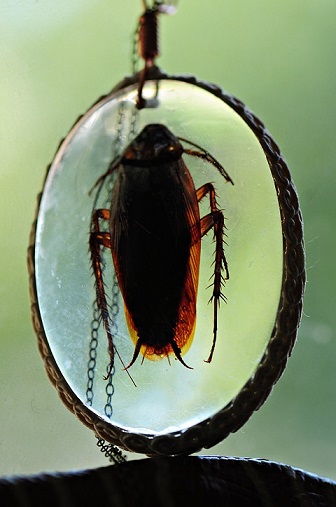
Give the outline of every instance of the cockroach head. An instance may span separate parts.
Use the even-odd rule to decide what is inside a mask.
[[[150,124],[145,126],[138,136],[131,142],[124,152],[121,162],[130,165],[142,166],[155,165],[162,163],[168,163],[179,159],[183,153],[183,148],[177,137],[166,127],[161,124]]]

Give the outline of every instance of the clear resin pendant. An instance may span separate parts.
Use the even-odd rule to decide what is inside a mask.
[[[305,279],[302,222],[297,195],[287,166],[276,144],[259,120],[238,100],[215,86],[192,77],[167,75],[154,66],[148,70],[142,91],[148,107],[137,109],[140,74],[127,78],[79,119],[61,144],[47,173],[32,231],[29,259],[33,319],[41,353],[49,376],[67,407],[100,437],[126,450],[149,454],[179,455],[211,447],[239,428],[265,400],[283,370],[294,343],[300,320]],[[162,177],[152,177],[153,161],[145,150],[131,155],[128,148],[147,125],[164,125],[181,144],[184,151],[174,158],[156,159],[156,169],[162,169]],[[175,274],[180,265],[176,257],[185,255],[187,266],[180,277]],[[214,296],[214,285],[220,271],[220,296]],[[168,184],[167,172],[174,175],[174,185]],[[211,188],[215,189],[216,209],[211,200]],[[185,246],[182,230],[192,239]],[[93,225],[93,216],[99,216],[99,229]],[[117,240],[112,240],[116,229],[123,229]],[[194,307],[190,288],[192,284],[196,291]],[[99,269],[92,259],[98,257]],[[193,184],[185,183],[186,174]],[[132,244],[134,230],[138,235]],[[161,252],[161,261],[154,252]],[[187,211],[181,211],[185,201]]]

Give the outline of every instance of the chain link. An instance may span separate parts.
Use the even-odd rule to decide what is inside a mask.
[[[100,313],[98,307],[96,299],[93,304],[93,318],[91,324],[91,338],[89,348],[89,359],[87,365],[87,376],[88,378],[87,383],[86,398],[86,402],[88,406],[92,406],[93,402],[94,394],[93,386],[97,359],[98,336],[98,332],[100,324]]]
[[[111,327],[110,325],[112,335],[116,336],[118,332],[118,328],[117,319],[119,312],[119,295],[120,291],[117,279],[115,272],[113,276],[112,297],[112,303],[110,309],[110,319]],[[107,400],[104,409],[105,415],[110,419],[113,414],[112,399],[113,393],[114,395],[113,377],[115,373],[115,368],[114,365],[109,375],[108,380],[106,385],[105,390],[107,396]],[[107,365],[107,375],[109,372],[111,366]]]
[[[123,145],[122,140],[123,128],[126,112],[127,100],[123,100],[119,102],[118,109],[118,113],[116,129],[116,137],[114,145],[114,159],[121,154]]]
[[[107,444],[105,440],[100,438],[96,435],[97,441],[97,445],[101,452],[104,453],[105,457],[109,459],[110,462],[116,464],[121,463],[126,461],[126,457],[118,447],[112,444]]]

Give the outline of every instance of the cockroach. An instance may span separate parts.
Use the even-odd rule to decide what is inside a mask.
[[[182,357],[191,345],[196,327],[196,306],[200,264],[201,238],[213,229],[215,242],[214,269],[211,300],[213,304],[213,338],[210,353],[206,362],[211,363],[215,347],[217,334],[217,313],[220,300],[225,298],[222,291],[225,281],[229,279],[228,265],[224,252],[224,215],[217,205],[215,187],[209,181],[196,190],[192,177],[182,156],[187,155],[201,158],[213,165],[227,181],[233,184],[232,179],[220,163],[209,153],[198,145],[184,138],[177,137],[163,124],[149,124],[135,138],[118,158],[112,162],[105,174],[95,184],[101,189],[107,176],[115,174],[115,181],[112,191],[110,209],[93,209],[89,244],[96,288],[97,302],[108,339],[110,359],[110,372],[113,367],[116,350],[110,325],[107,298],[103,275],[101,251],[103,247],[111,250],[114,267],[124,304],[126,319],[130,335],[135,345],[133,356],[125,370],[132,366],[140,354],[145,358],[155,361],[173,355],[186,367],[190,368]],[[208,194],[210,203],[210,213],[200,218],[199,202]],[[102,226],[102,222],[108,223],[108,230]],[[184,148],[182,143],[186,143],[192,148]]]

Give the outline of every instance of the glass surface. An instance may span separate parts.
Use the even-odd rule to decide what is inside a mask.
[[[109,362],[106,333],[100,325],[96,367],[94,376],[92,409],[112,424],[136,433],[158,434],[182,430],[215,414],[234,398],[253,374],[264,352],[272,332],[279,302],[282,280],[282,231],[276,192],[267,160],[257,138],[241,118],[220,99],[196,86],[178,81],[162,80],[159,89],[159,107],[141,110],[138,114],[138,132],[148,123],[164,123],[177,136],[183,137],[203,147],[221,163],[234,181],[234,186],[230,185],[211,164],[187,155],[182,156],[192,175],[196,188],[207,182],[213,183],[226,220],[226,236],[225,254],[230,268],[230,279],[223,290],[228,303],[222,303],[219,310],[217,344],[211,364],[205,363],[212,345],[213,305],[208,304],[215,246],[212,232],[202,239],[201,265],[198,292],[196,330],[192,346],[183,359],[194,369],[188,369],[173,358],[154,362],[139,358],[129,371],[137,386],[133,385],[118,358],[115,362],[114,391],[111,402],[113,411],[110,420],[105,414],[107,380],[103,379]],[[73,391],[86,404],[89,350],[95,291],[88,244],[94,195],[88,195],[99,177],[104,174],[115,155],[114,146],[120,142],[126,147],[136,95],[136,87],[130,87],[103,100],[91,109],[74,127],[56,155],[46,181],[37,222],[36,247],[36,277],[40,311],[49,345],[62,373]],[[114,343],[125,364],[130,362],[134,349],[125,321],[122,298],[119,293],[118,333]],[[104,278],[108,293],[112,294],[113,265],[110,253],[106,250]],[[201,217],[209,213],[209,200],[205,197],[200,205]],[[154,83],[146,83],[144,94],[149,97],[155,94]],[[120,104],[126,101],[126,109],[122,119],[123,129],[120,139]],[[111,197],[102,193],[101,202]]]

